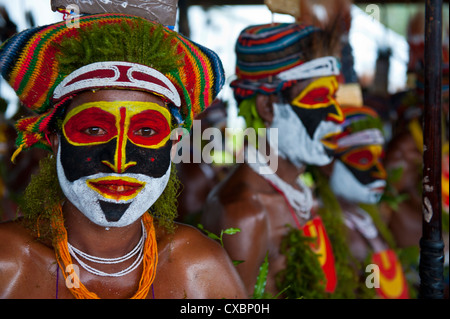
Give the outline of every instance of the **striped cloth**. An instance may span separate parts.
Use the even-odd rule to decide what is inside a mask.
[[[19,136],[16,143],[20,150],[34,146],[49,147],[48,142],[45,137],[49,122],[56,113],[59,105],[64,104],[64,100],[52,105],[50,101],[54,90],[68,74],[62,74],[59,68],[57,57],[59,53],[58,47],[54,45],[69,37],[78,37],[78,31],[96,24],[100,26],[111,24],[120,24],[124,22],[142,21],[154,25],[153,31],[158,24],[139,17],[122,14],[98,14],[79,17],[79,28],[69,28],[64,21],[50,25],[42,26],[26,30],[17,34],[4,43],[0,48],[0,73],[15,91],[21,103],[38,115],[19,121],[16,126]],[[223,86],[225,81],[222,64],[216,53],[164,27],[165,35],[175,34],[173,45],[177,47],[177,51],[180,56],[184,56],[184,64],[180,67],[165,74],[175,86],[181,98],[181,107],[178,111],[185,128],[190,129],[194,117],[200,113],[212,103]]]
[[[239,99],[243,99],[251,97],[257,93],[268,94],[272,94],[281,90],[292,84],[291,81],[280,81],[275,78],[277,74],[307,62],[304,56],[306,47],[302,40],[309,36],[318,29],[312,26],[294,23],[275,23],[271,24],[250,26],[244,29],[239,36],[236,45],[235,50],[237,58],[236,67],[236,73],[237,79],[232,82],[231,86],[234,90],[235,96]]]

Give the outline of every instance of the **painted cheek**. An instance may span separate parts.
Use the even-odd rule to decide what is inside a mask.
[[[112,160],[114,156],[114,152],[116,143],[116,138],[104,143],[86,146],[77,146],[68,141],[63,135],[60,140],[61,150],[61,163],[67,179],[72,182],[82,177],[92,175],[98,173],[110,173],[111,169],[104,165],[101,161],[108,160]]]
[[[362,149],[360,150],[352,151],[344,155],[341,160],[346,164],[358,170],[362,171],[366,171],[373,167],[375,159],[373,153],[366,149]]]
[[[376,180],[385,180],[387,176],[385,169],[381,162],[381,157],[382,151],[381,147],[377,146],[367,146],[369,147],[364,147],[354,150],[342,155],[341,160],[360,182],[364,184],[367,184]]]
[[[339,86],[337,79],[334,77],[327,77],[318,79],[313,82],[297,97],[293,100],[292,104],[298,107],[308,109],[320,109],[322,108],[327,109],[328,113],[326,117],[326,121],[334,122],[339,124],[344,122],[344,117],[341,109],[335,97],[337,91]]]
[[[140,147],[132,143],[128,143],[126,150],[127,154],[127,160],[138,163],[135,166],[128,168],[126,172],[129,173],[143,174],[152,177],[158,178],[164,175],[169,167],[171,162],[170,153],[172,145],[170,139],[165,145],[157,149],[148,148]]]

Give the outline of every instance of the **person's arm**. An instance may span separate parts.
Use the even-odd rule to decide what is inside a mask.
[[[179,278],[184,281],[185,292],[185,297],[189,299],[245,299],[248,297],[246,293],[245,288],[239,276],[235,267],[226,252],[219,243],[209,238],[196,229],[190,226],[184,225],[178,227],[176,238],[172,246],[172,252],[170,258],[175,265],[177,263]]]
[[[263,263],[270,246],[267,215],[262,205],[250,196],[245,200],[241,200],[230,202],[225,205],[209,205],[205,211],[203,220],[205,229],[218,234],[223,230],[230,228],[237,228],[241,231],[233,235],[224,235],[223,240],[224,246],[232,261],[242,261],[236,268],[245,286],[249,297],[253,294],[255,285],[260,267]]]

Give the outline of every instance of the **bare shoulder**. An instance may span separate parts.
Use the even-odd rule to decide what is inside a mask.
[[[19,298],[44,297],[41,293],[47,282],[56,268],[49,269],[54,264],[55,260],[53,249],[37,241],[23,225],[18,221],[0,223],[0,297],[5,298]],[[37,287],[41,289],[34,289]]]
[[[186,259],[191,263],[195,263],[199,262],[204,263],[207,261],[213,263],[223,263],[228,264],[229,260],[225,250],[221,247],[219,243],[206,236],[199,230],[191,226],[183,224],[178,224],[174,234],[166,234],[165,238],[163,238],[159,244],[160,251],[167,251],[171,258]]]
[[[202,222],[207,229],[216,233],[220,228],[239,227],[238,224],[248,221],[252,219],[256,222],[263,221],[266,214],[265,206],[261,201],[260,195],[273,190],[265,187],[267,183],[260,183],[260,176],[258,176],[244,165],[242,165],[212,191],[207,200],[204,207],[204,212],[202,216]]]
[[[15,258],[19,257],[24,252],[23,248],[28,246],[35,241],[33,237],[28,230],[24,227],[20,221],[9,221],[7,222],[0,223],[0,259],[2,259],[15,256]]]
[[[159,256],[157,280],[166,288],[159,291],[163,296],[175,298],[206,298],[210,299],[225,298],[246,298],[244,286],[231,260],[225,250],[215,241],[209,238],[197,229],[191,226],[182,224],[177,224],[177,228],[174,234],[166,234],[158,243]],[[171,295],[167,296],[166,294],[170,284],[175,285]]]

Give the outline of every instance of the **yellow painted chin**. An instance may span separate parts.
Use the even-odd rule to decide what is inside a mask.
[[[100,178],[87,180],[86,182],[89,188],[100,194],[103,198],[119,201],[127,201],[132,199],[136,197],[141,191],[145,186],[147,184],[134,178],[123,176],[124,177],[109,176]]]

